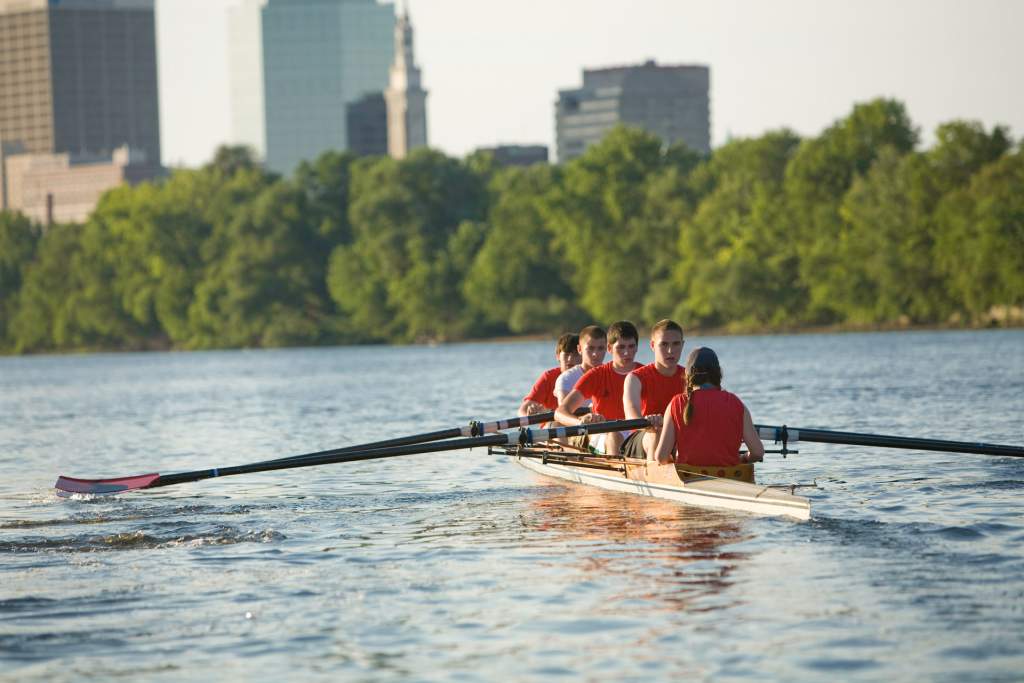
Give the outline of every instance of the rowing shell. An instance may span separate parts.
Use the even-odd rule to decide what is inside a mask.
[[[808,499],[774,488],[726,478],[678,472],[675,464],[661,464],[645,460],[596,457],[571,454],[561,450],[527,449],[521,448],[493,448],[492,452],[504,453],[513,458],[521,465],[540,474],[609,490],[670,500],[696,507],[738,511],[767,516],[783,516],[807,521],[810,517],[810,503]]]

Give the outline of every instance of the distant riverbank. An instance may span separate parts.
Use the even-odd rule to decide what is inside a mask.
[[[1024,328],[1024,321],[1015,318],[1011,324],[1004,323],[970,326],[947,324],[937,325],[864,325],[838,324],[826,326],[811,326],[780,328],[746,329],[739,330],[727,327],[683,327],[687,337],[739,337],[797,335],[854,334],[885,332],[982,331]],[[61,350],[57,355],[70,355],[96,353],[128,353],[210,351],[267,350],[293,348],[319,348],[374,347],[393,346],[397,347],[418,346],[432,347],[465,344],[496,344],[553,341],[558,335],[536,333],[517,335],[498,335],[486,337],[446,340],[421,339],[405,343],[389,344],[381,342],[324,344],[320,346],[299,345],[293,346],[208,349],[175,349],[167,343],[154,343],[142,348],[111,348],[99,347]],[[645,339],[649,337],[649,328],[640,328],[641,337]],[[55,352],[26,353],[20,355],[51,355]],[[19,355],[0,353],[0,357]]]

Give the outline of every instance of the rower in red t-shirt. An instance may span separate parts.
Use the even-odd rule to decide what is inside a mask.
[[[626,376],[640,365],[634,359],[637,349],[638,333],[634,325],[627,321],[619,321],[609,326],[607,335],[613,361],[593,368],[585,373],[556,409],[556,420],[561,424],[571,426],[609,420],[621,420],[625,417],[622,401],[623,386]],[[617,431],[595,436],[593,440],[583,439],[570,441],[575,445],[592,447],[595,451],[617,456],[626,435]],[[590,414],[577,418],[573,413],[589,398],[593,403]]]
[[[708,347],[700,347],[691,352],[686,362],[687,392],[673,398],[664,415],[664,423],[656,451],[658,462],[665,463],[673,461],[673,450],[676,463],[700,466],[726,466],[763,460],[764,448],[755,428],[750,413],[739,398],[731,393],[721,389],[722,373],[716,353]],[[745,443],[749,453],[741,458],[739,452],[741,442]]]
[[[635,431],[629,435],[623,445],[622,452],[626,457],[653,459],[665,411],[673,397],[683,392],[686,384],[685,371],[680,363],[684,340],[683,330],[679,324],[665,318],[652,327],[650,345],[654,353],[654,362],[633,371],[626,377],[624,385],[623,404],[626,419],[647,418],[651,423],[651,428]]]
[[[556,346],[556,355],[559,365],[546,371],[537,379],[528,395],[523,400],[518,411],[518,415],[523,416],[535,414],[556,409],[558,405],[554,392],[555,382],[561,373],[580,363],[579,338],[577,334],[565,333],[559,339]]]

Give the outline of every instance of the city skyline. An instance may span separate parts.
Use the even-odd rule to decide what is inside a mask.
[[[527,0],[511,5],[453,0],[419,0],[408,4],[417,33],[417,62],[425,69],[424,87],[430,91],[429,138],[432,146],[458,156],[479,147],[506,144],[543,144],[554,149],[554,106],[558,90],[580,82],[583,69],[636,64],[653,58],[660,64],[707,64],[711,69],[711,131],[713,148],[733,137],[753,136],[785,126],[804,136],[814,135],[848,112],[854,103],[881,96],[903,100],[928,145],[936,125],[959,117],[1008,126],[1016,139],[1024,135],[1024,93],[1015,85],[1024,80],[1024,50],[1013,34],[1024,21],[1024,4],[994,0],[965,5],[949,0],[911,0],[895,6],[876,0],[850,5],[799,0],[765,3],[734,0],[715,3],[641,1],[630,6],[569,0],[553,5]],[[217,145],[229,139],[230,121],[227,80],[226,14],[239,0],[158,0],[157,12],[163,148],[167,164],[195,165],[208,161]]]

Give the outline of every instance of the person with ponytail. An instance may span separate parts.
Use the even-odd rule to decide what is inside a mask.
[[[673,398],[664,414],[663,426],[654,456],[660,463],[674,462],[695,466],[727,466],[763,460],[764,448],[755,428],[749,411],[737,396],[721,388],[722,372],[717,355],[709,347],[699,347],[690,353],[686,361],[685,390]],[[746,444],[749,453],[741,458],[739,451],[741,442]]]

